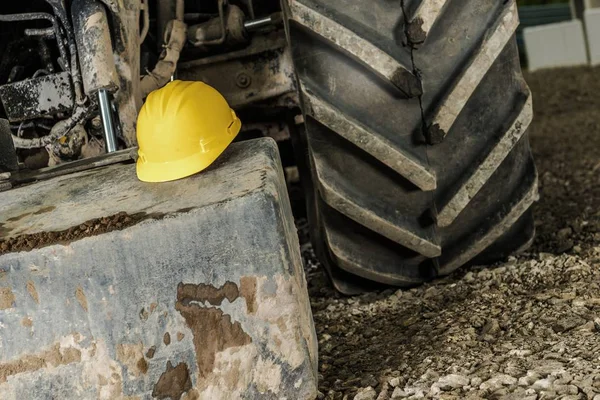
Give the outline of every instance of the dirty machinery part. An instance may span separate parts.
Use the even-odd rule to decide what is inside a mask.
[[[281,10],[277,2],[256,3],[251,0],[216,0],[205,2],[177,0],[144,1],[86,0],[33,0],[24,4],[12,3],[0,6],[0,46],[5,56],[0,63],[0,126],[9,128],[2,132],[3,141],[14,141],[14,147],[3,146],[0,169],[13,172],[46,168],[83,159],[103,157],[101,153],[136,147],[135,127],[138,111],[146,95],[175,79],[204,81],[219,90],[236,110],[254,107],[278,112],[247,112],[246,122],[277,124],[288,108],[298,105],[291,55],[285,37]]]
[[[531,96],[521,73],[514,33],[518,23],[516,1],[407,0],[394,2],[287,0],[284,4],[287,27],[301,93],[306,132],[297,139],[302,166],[309,175],[309,217],[317,254],[324,260],[336,287],[345,294],[358,293],[375,282],[406,287],[449,273],[468,262],[496,260],[530,244],[534,231],[530,207],[537,198],[537,175],[530,152],[526,130],[532,118]]]
[[[139,0],[126,0],[117,8],[111,7],[111,1],[81,0],[33,0],[28,2],[3,4],[0,11],[0,47],[4,55],[0,65],[0,125],[9,127],[2,135],[12,139],[14,145],[13,156],[18,162],[3,163],[2,169],[12,171],[48,167],[117,150],[119,145],[129,147],[135,146],[135,122],[141,102],[139,87],[140,75],[139,67],[140,57],[138,25],[139,19]]]

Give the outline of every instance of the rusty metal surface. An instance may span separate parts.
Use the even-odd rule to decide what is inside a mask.
[[[71,112],[74,105],[74,101],[73,90],[69,72],[62,72],[8,84],[0,86],[0,100],[1,100],[8,118],[12,122],[16,122],[64,112]]]
[[[270,138],[234,144],[208,173],[168,184],[149,185],[137,181],[133,166],[114,166],[78,174],[76,181],[88,184],[69,188],[69,202],[58,200],[61,185],[73,182],[66,177],[0,194],[3,221],[0,230],[3,237],[20,234],[10,223],[19,217],[29,233],[54,228],[60,231],[67,224],[75,224],[100,213],[107,215],[119,211],[153,213],[153,217],[125,229],[30,251],[0,255],[0,399],[148,399],[152,398],[197,399],[271,398],[312,399],[316,396],[316,341],[297,239],[276,146]],[[12,200],[16,195],[35,197],[21,207]],[[99,202],[105,206],[90,207],[88,198],[96,196],[110,201]],[[133,188],[129,194],[119,190],[122,184]]]
[[[279,30],[266,35],[255,35],[247,48],[229,53],[181,63],[178,68],[178,78],[184,80],[200,80],[214,87],[222,93],[232,107],[239,108],[282,97],[290,93],[295,93],[296,89],[293,65],[290,52],[285,37],[284,30]]]

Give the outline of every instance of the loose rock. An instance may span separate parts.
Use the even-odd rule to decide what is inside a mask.
[[[377,395],[376,391],[372,387],[369,387],[362,389],[354,396],[354,400],[375,400]]]
[[[463,387],[469,385],[470,381],[467,377],[461,375],[455,374],[451,374],[442,377],[437,381],[437,385],[441,390],[446,391]]]
[[[499,374],[501,375],[497,375],[482,383],[479,388],[482,390],[493,392],[499,389],[503,386],[508,386],[517,384],[517,379],[511,376],[503,374]]]

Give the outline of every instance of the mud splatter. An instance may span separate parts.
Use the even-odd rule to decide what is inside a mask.
[[[427,34],[422,27],[424,22],[422,18],[417,18],[412,21],[409,25],[406,33],[411,45],[416,45],[421,44],[425,41]]]
[[[183,340],[185,336],[182,332],[178,332],[177,335],[177,339],[179,342]]]
[[[0,287],[0,310],[5,310],[13,307],[13,305],[15,302],[15,298],[14,293],[13,293],[11,288],[7,287]]]
[[[148,370],[149,367],[147,361],[143,358],[142,358],[138,360],[137,367],[139,371],[143,374],[146,374]]]
[[[247,310],[249,314],[255,314],[257,307],[256,297],[257,285],[257,279],[253,276],[248,277],[242,277],[240,280],[240,295],[246,300],[246,304]]]
[[[18,359],[0,364],[0,383],[6,382],[8,377],[23,373],[33,372],[50,366],[55,367],[81,361],[81,353],[78,349],[72,348],[63,348],[57,343],[49,349],[37,354],[30,354],[22,356]]]
[[[182,400],[201,400],[200,396],[196,388],[193,388],[193,389],[186,393],[185,393],[181,399]]]
[[[209,284],[186,284],[180,283],[178,287],[178,298],[187,299],[191,299],[198,302],[207,302],[214,306],[221,305],[222,302],[226,297],[230,303],[239,298],[239,292],[238,287],[234,282],[227,281],[224,285],[219,288]]]
[[[163,341],[166,346],[170,345],[171,341],[170,334],[169,332],[166,332],[163,337]]]
[[[394,73],[391,79],[392,84],[393,84],[404,93],[407,97],[412,98],[422,95],[422,89],[421,84],[419,80],[415,75],[403,68],[398,68]]]
[[[232,347],[241,346],[251,343],[251,338],[242,328],[240,322],[232,322],[230,315],[224,314],[222,310],[215,308],[206,308],[190,302],[194,301],[199,302],[207,301],[206,293],[215,293],[214,299],[225,299],[224,290],[225,286],[229,287],[230,294],[235,291],[237,296],[237,285],[230,286],[228,281],[221,289],[208,288],[209,285],[186,285],[180,284],[178,287],[176,309],[182,315],[193,334],[193,341],[196,352],[197,365],[200,377],[206,377],[212,372],[216,353]],[[193,286],[200,286],[199,290]]]
[[[436,123],[429,127],[426,132],[427,136],[428,137],[426,137],[428,144],[433,145],[438,144],[442,142],[446,136],[447,132],[441,129],[441,127]]]
[[[152,359],[154,357],[156,350],[156,346],[152,346],[147,350],[146,355],[147,358]]]
[[[158,381],[153,388],[152,397],[160,399],[172,399],[170,400],[180,399],[183,394],[187,392],[192,388],[192,384],[187,364],[183,363],[180,363],[174,368],[169,360],[167,363],[165,372],[161,375]]]
[[[82,287],[78,286],[75,292],[75,296],[80,305],[85,312],[88,312],[88,302]]]
[[[32,215],[32,213],[26,213],[13,217],[9,218],[5,221],[10,222],[16,222],[28,216]]]
[[[39,215],[50,212],[56,209],[56,207],[54,206],[47,206],[49,207],[44,207],[33,213],[33,215]]]
[[[141,375],[146,373],[148,369],[148,365],[143,356],[143,343],[138,343],[118,344],[116,351],[117,360],[127,367],[127,370],[129,374],[135,377],[139,377]]]
[[[14,252],[27,251],[48,246],[55,244],[67,244],[80,239],[127,228],[149,219],[159,220],[165,216],[161,214],[152,214],[140,213],[129,215],[123,212],[112,216],[95,219],[84,222],[81,224],[63,231],[51,232],[41,232],[10,237],[0,239],[0,255]],[[10,222],[15,222],[19,219],[32,214],[31,213],[6,220]],[[7,229],[6,236],[10,233]]]
[[[21,325],[25,327],[32,327],[32,319],[29,317],[24,317],[21,321]]]
[[[39,304],[39,296],[37,290],[33,281],[29,280],[26,285],[26,288],[29,294],[36,303]]]

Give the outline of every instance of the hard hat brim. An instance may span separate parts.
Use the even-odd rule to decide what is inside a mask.
[[[185,178],[200,172],[204,170],[214,163],[216,159],[220,156],[233,140],[236,135],[232,135],[230,141],[221,149],[202,154],[194,154],[185,158],[168,162],[157,163],[147,162],[143,162],[139,158],[136,164],[136,170],[138,179],[144,182],[155,183],[172,181]]]
[[[191,176],[202,171],[207,168],[218,158],[219,153],[209,159],[204,157],[201,158],[196,154],[187,158],[165,163],[151,163],[149,162],[143,163],[138,159],[136,166],[136,170],[138,179],[144,182],[155,183],[172,181]]]

